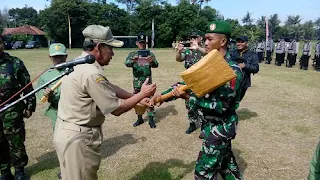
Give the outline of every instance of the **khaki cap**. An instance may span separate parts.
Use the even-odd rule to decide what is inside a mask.
[[[86,27],[82,32],[86,40],[90,39],[91,40],[109,45],[115,47],[121,47],[125,44],[121,41],[117,40],[113,37],[111,29],[107,26],[106,27],[99,25],[90,25]]]

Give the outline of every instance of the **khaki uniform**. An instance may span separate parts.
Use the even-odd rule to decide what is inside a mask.
[[[83,64],[74,67],[74,71],[67,76],[63,77],[61,86],[61,90],[58,113],[58,117],[54,134],[54,143],[58,156],[63,180],[93,180],[97,179],[97,173],[101,161],[100,150],[103,137],[101,130],[101,126],[105,120],[105,116],[117,109],[121,104],[121,100],[117,97],[112,85],[103,75],[103,68],[96,62],[93,64]],[[80,57],[88,55],[84,51]]]

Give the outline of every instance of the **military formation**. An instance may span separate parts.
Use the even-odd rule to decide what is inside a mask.
[[[133,93],[129,92],[110,82],[103,72],[104,67],[108,65],[114,55],[113,49],[123,47],[123,42],[115,39],[110,28],[99,25],[89,25],[82,32],[84,39],[82,52],[78,58],[82,58],[90,55],[95,57],[95,62],[91,64],[81,64],[73,67],[73,72],[62,78],[61,85],[56,89],[46,88],[9,109],[1,113],[0,134],[0,162],[1,180],[14,179],[22,180],[29,178],[24,170],[28,160],[24,144],[25,139],[24,118],[29,118],[36,109],[36,99],[48,98],[48,107],[45,111],[45,115],[51,119],[54,132],[53,142],[59,161],[60,168],[59,179],[68,180],[94,180],[98,178],[97,172],[101,162],[101,146],[103,139],[101,128],[107,115],[119,116],[132,109],[139,104],[148,107],[149,128],[157,128],[154,119],[156,100],[162,95],[172,91],[174,97],[166,100],[167,104],[179,98],[184,99],[188,114],[189,127],[186,131],[187,135],[194,132],[198,123],[201,127],[201,133],[199,137],[203,141],[195,166],[194,176],[195,180],[216,179],[219,173],[223,179],[234,180],[239,180],[243,178],[232,150],[232,141],[236,137],[239,118],[236,111],[251,84],[251,76],[259,72],[259,62],[262,62],[266,53],[266,63],[271,64],[274,46],[271,38],[265,42],[258,43],[256,48],[249,47],[248,36],[237,37],[234,49],[230,50],[231,25],[225,21],[212,21],[207,24],[205,32],[193,31],[190,35],[190,47],[185,47],[183,42],[176,46],[176,61],[183,62],[186,69],[190,68],[209,52],[217,50],[237,76],[203,97],[198,97],[190,90],[182,91],[178,88],[186,82],[177,82],[165,91],[156,93],[157,86],[152,80],[151,69],[160,66],[154,54],[146,49],[146,42],[144,33],[138,34],[136,43],[138,50],[130,52],[124,63],[128,68],[132,68],[133,78]],[[22,96],[33,90],[28,71],[20,59],[3,52],[3,41],[0,37],[0,83],[1,107],[9,102],[15,101],[18,97],[10,99],[17,92]],[[67,57],[65,45],[58,43],[53,43],[49,49],[49,57],[53,65],[64,63]],[[37,88],[64,72],[64,68],[46,71],[37,82]],[[319,175],[319,146],[310,167],[309,179],[316,179]],[[283,64],[285,46],[280,44],[276,46],[276,65]],[[287,51],[289,55],[289,65],[294,65],[294,58],[297,47],[293,42],[292,46],[288,46]],[[306,42],[305,48],[305,55],[302,68],[307,68],[306,59],[310,57],[311,45]],[[142,116],[137,113],[138,118],[132,126],[136,127],[144,123]],[[319,49],[317,49],[315,57],[315,67],[319,67]],[[11,165],[15,170],[15,175],[11,174]],[[17,91],[26,86],[21,93]],[[164,102],[158,102],[160,106]]]
[[[308,70],[310,62],[312,62],[311,66],[317,71],[320,71],[319,53],[320,51],[320,40],[316,43],[314,48],[311,41],[307,39],[303,41],[301,55],[302,56],[298,57],[299,51],[299,43],[293,38],[289,38],[285,39],[280,37],[275,43],[269,36],[266,41],[260,39],[257,43],[251,42],[252,45],[256,44],[253,50],[257,53],[260,63],[265,60],[265,64],[270,64],[275,54],[274,64],[277,66],[282,66],[284,63],[286,68],[291,68],[296,65],[297,61],[299,62],[299,68],[302,70]],[[311,59],[312,50],[314,51],[314,55],[313,59]]]

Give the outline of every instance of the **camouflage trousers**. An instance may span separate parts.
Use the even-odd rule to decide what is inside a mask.
[[[28,162],[28,158],[25,147],[24,143],[25,141],[25,125],[23,121],[23,117],[19,117],[12,119],[7,119],[2,117],[0,117],[2,122],[0,124],[0,148],[1,146],[0,155],[0,171],[2,172],[7,169],[10,168],[11,165],[16,168],[19,167],[24,167],[26,166]]]
[[[241,174],[231,148],[231,138],[226,138],[225,134],[231,134],[235,133],[236,126],[234,123],[227,128],[223,125],[217,125],[210,123],[202,124],[202,132],[204,133],[205,137],[204,136],[202,147],[199,153],[195,169],[195,180],[214,180],[217,176],[219,172],[223,179],[228,180],[242,180]],[[225,132],[225,129],[231,129],[230,132]]]
[[[189,104],[188,100],[185,100],[185,104],[187,111],[189,123],[198,123],[200,121],[198,117],[198,111],[191,110],[190,106],[189,108]]]
[[[151,108],[147,108],[147,113],[149,117],[153,117],[155,114],[154,108],[153,107]],[[138,88],[134,87],[134,92],[132,93],[136,94],[140,92],[141,88]]]

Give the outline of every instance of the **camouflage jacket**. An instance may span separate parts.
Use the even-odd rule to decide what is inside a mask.
[[[185,62],[184,66],[186,69],[190,68],[193,64],[197,63],[202,57],[202,56],[201,52],[197,50],[186,49],[182,52],[182,56]]]
[[[192,111],[198,111],[199,117],[203,121],[208,120],[208,116],[213,117],[214,121],[219,124],[231,121],[237,121],[238,119],[236,113],[235,115],[235,111],[239,106],[240,100],[241,82],[243,77],[241,68],[235,62],[230,60],[230,55],[228,52],[225,57],[225,58],[229,65],[234,71],[237,76],[236,78],[218,88],[212,92],[207,94],[201,98],[197,97],[191,90],[190,93],[189,106]],[[169,92],[173,89],[171,88],[161,93],[162,95]],[[167,102],[175,99],[176,98],[172,98],[166,101]],[[178,84],[185,84],[183,82]]]
[[[159,64],[156,58],[152,52],[150,52],[150,56],[154,59],[153,60],[150,64],[146,65],[137,64],[139,63],[133,61],[133,57],[138,56],[138,51],[134,51],[130,53],[129,54],[125,61],[125,65],[128,67],[134,68],[133,69],[133,84],[134,88],[141,88],[142,85],[147,78],[149,78],[149,83],[152,83],[152,75],[151,68],[157,68]]]
[[[30,81],[30,76],[24,64],[19,58],[11,56],[7,53],[4,53],[0,55],[0,101],[1,103],[8,99],[14,94],[29,83]],[[30,95],[24,102],[24,107],[19,107],[19,111],[26,109],[30,110],[34,113],[36,106],[36,99],[35,95]],[[32,84],[21,93],[24,95],[28,94],[29,92],[33,91],[33,89]],[[17,99],[21,97],[18,95],[12,102]],[[12,110],[12,108],[10,108],[6,111],[8,111]]]

